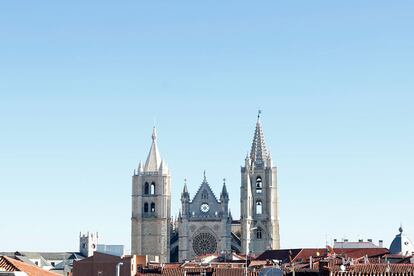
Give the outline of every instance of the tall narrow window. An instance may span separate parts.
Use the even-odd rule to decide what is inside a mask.
[[[208,199],[208,192],[205,190],[204,189],[201,195],[201,198],[204,199]]]
[[[151,212],[155,212],[155,203],[151,203]]]
[[[262,214],[262,203],[259,199],[257,202],[256,200],[256,214],[260,214],[258,215]]]
[[[144,189],[144,194],[147,194],[145,195],[149,194],[149,183],[147,182],[145,182]]]
[[[256,238],[258,239],[262,239],[262,230],[259,226],[256,231]]]
[[[148,211],[148,203],[145,203],[144,206],[144,212],[147,213]]]
[[[155,183],[153,182],[152,181],[150,189],[150,193],[151,195],[155,195]]]
[[[262,193],[262,187],[263,189],[262,184],[262,179],[259,175],[256,180],[256,193]]]

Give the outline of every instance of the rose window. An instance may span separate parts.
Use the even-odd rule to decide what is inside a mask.
[[[198,255],[202,255],[215,252],[217,248],[217,242],[214,236],[210,233],[201,233],[197,235],[196,235],[193,240],[193,248],[194,252]]]

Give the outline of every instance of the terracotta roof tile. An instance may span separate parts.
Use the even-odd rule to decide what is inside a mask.
[[[57,276],[61,274],[59,274],[48,271],[45,270],[36,266],[31,265],[9,257],[4,256],[0,256],[0,268],[14,269],[15,270],[5,270],[8,271],[20,271],[25,272],[30,276]]]
[[[355,274],[363,274],[370,275],[377,274],[375,275],[388,273],[393,274],[397,274],[414,275],[414,264],[359,264],[348,267],[345,272],[339,271],[339,268],[335,268],[334,275]]]

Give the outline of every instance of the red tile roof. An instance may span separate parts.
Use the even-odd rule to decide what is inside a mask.
[[[345,257],[354,258],[354,259],[364,257],[364,256],[373,257],[382,256],[389,253],[388,249],[384,248],[335,248],[333,249],[335,254],[344,255]]]
[[[152,276],[166,275],[167,276],[180,276],[184,275],[184,271],[186,271],[187,275],[198,275],[202,272],[206,271],[208,275],[217,276],[243,276],[245,271],[244,269],[240,268],[213,268],[207,267],[205,268],[165,268],[159,271],[147,272],[149,271],[138,272],[137,275],[139,276],[143,275]],[[260,272],[256,271],[249,271],[249,276],[258,276]]]
[[[48,271],[45,270],[36,266],[28,264],[12,258],[4,256],[0,256],[0,272],[2,268],[3,269],[10,272],[13,271],[20,271],[25,272],[30,276],[59,276],[60,274],[55,273]]]
[[[339,271],[339,268],[335,268],[334,275],[355,274],[376,275],[380,274],[384,274],[387,272],[393,274],[414,275],[414,264],[359,264],[351,266],[346,268],[346,272]]]

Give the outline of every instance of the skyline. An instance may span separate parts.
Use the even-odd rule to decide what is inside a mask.
[[[21,7],[14,3],[3,3],[0,12],[0,34],[5,40],[0,46],[0,120],[2,127],[0,176],[5,212],[0,229],[0,250],[67,251],[78,249],[78,232],[98,231],[103,243],[130,246],[131,177],[140,160],[145,162],[151,143],[152,126],[156,125],[158,146],[172,173],[172,214],[178,214],[180,194],[186,177],[191,198],[201,184],[205,169],[208,182],[217,196],[224,177],[230,194],[230,205],[234,220],[239,217],[240,167],[251,146],[258,108],[262,110],[261,118],[267,146],[278,169],[281,247],[322,247],[335,238],[383,240],[387,247],[398,231],[401,222],[407,235],[414,240],[414,222],[410,213],[414,192],[412,170],[414,164],[413,93],[414,39],[412,35],[414,5],[409,1],[394,5],[385,1],[334,3],[318,1],[295,3],[267,3],[256,5],[212,2],[199,4],[185,2],[152,4],[127,2],[123,5],[73,2],[70,6],[46,1]]]

